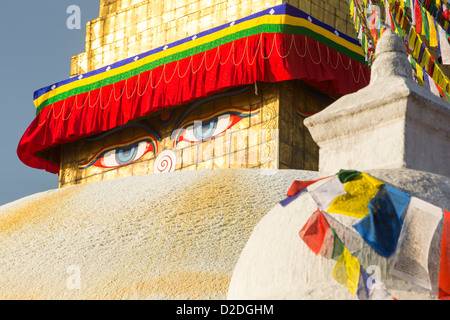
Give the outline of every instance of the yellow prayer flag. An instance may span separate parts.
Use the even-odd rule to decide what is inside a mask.
[[[414,51],[414,47],[417,37],[417,33],[416,33],[414,28],[412,27],[411,26],[409,33],[408,45],[410,50],[413,51]]]
[[[344,249],[337,263],[336,264],[332,274],[335,280],[348,288],[352,295],[356,294],[358,287],[359,280],[360,274],[360,265],[358,260],[344,247]]]
[[[383,182],[365,173],[361,173],[359,176],[345,183],[344,188],[348,194],[341,195],[336,197],[326,212],[348,215],[358,218],[362,218],[369,214],[368,204],[371,199],[374,198],[377,193],[380,186],[384,184]]]
[[[420,65],[416,65],[416,69],[415,72],[416,70],[417,79],[421,85],[425,87],[425,84],[423,78],[424,80],[424,76],[423,71]]]
[[[354,12],[354,4],[353,0],[350,0],[350,16],[353,21],[354,16],[353,18]]]
[[[430,35],[429,45],[432,47],[437,47],[438,43],[437,35],[433,17],[430,15],[428,11],[426,11],[428,21],[429,25]]]
[[[426,70],[428,70],[428,68],[430,60],[430,54],[428,50],[426,50],[428,49],[424,50],[420,64]]]
[[[435,70],[433,74],[433,80],[435,80],[435,84],[436,83],[442,88],[445,90],[447,82],[443,73],[441,69],[439,68],[435,68]]]
[[[437,64],[436,63],[432,77],[432,79],[433,79],[435,83],[439,83],[438,82],[440,75],[441,71]]]
[[[422,43],[422,39],[421,41],[420,37],[417,37],[414,47],[414,50],[412,55],[414,59],[418,60],[421,48]]]

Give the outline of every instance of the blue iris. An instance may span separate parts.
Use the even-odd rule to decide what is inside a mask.
[[[201,123],[201,125],[195,125],[194,127],[193,134],[194,132],[194,137],[199,140],[205,140],[211,138],[211,137],[214,133],[217,125],[217,122],[215,118],[212,119]]]
[[[116,155],[116,159],[117,163],[121,165],[126,164],[134,160],[137,151],[136,144],[132,144],[134,145],[124,147],[117,150]]]

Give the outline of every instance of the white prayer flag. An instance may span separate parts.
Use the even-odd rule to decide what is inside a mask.
[[[326,212],[328,208],[336,197],[347,193],[339,179],[337,175],[335,175],[323,181],[319,181],[322,183],[316,183],[307,187],[308,191],[316,202],[319,209]]]
[[[445,30],[438,24],[437,24],[439,32],[439,41],[441,53],[442,61],[443,64],[446,65],[450,64],[450,45],[447,38]]]
[[[393,275],[430,290],[432,289],[431,282],[428,270],[428,259],[431,242],[437,226],[443,215],[442,209],[429,203],[415,197],[412,197],[408,206],[405,216],[396,251],[393,258],[390,273]]]
[[[437,96],[440,96],[439,92],[434,81],[427,72],[426,76],[428,77],[428,81],[430,85],[430,91]]]

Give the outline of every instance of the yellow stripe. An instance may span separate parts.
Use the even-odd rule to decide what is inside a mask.
[[[307,20],[287,15],[266,16],[268,15],[240,23],[223,29],[214,33],[192,41],[187,42],[172,48],[156,53],[123,66],[83,79],[78,80],[55,89],[46,93],[34,100],[35,106],[37,107],[50,98],[75,88],[91,84],[122,73],[137,68],[154,61],[195,47],[218,39],[231,34],[263,24],[282,24],[305,27],[328,38],[334,42],[343,46],[354,52],[361,54],[361,47],[350,42],[323,28],[312,23]]]

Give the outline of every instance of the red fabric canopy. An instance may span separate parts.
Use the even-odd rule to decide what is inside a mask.
[[[172,62],[124,80],[84,93],[73,96],[45,107],[37,116],[25,132],[19,144],[17,151],[19,158],[30,167],[41,169],[54,173],[59,172],[59,146],[88,136],[106,131],[166,108],[177,106],[220,91],[253,83],[257,81],[272,82],[299,79],[329,94],[337,97],[359,90],[368,84],[370,76],[370,68],[307,36],[278,33],[264,33],[234,41],[184,59]]]

